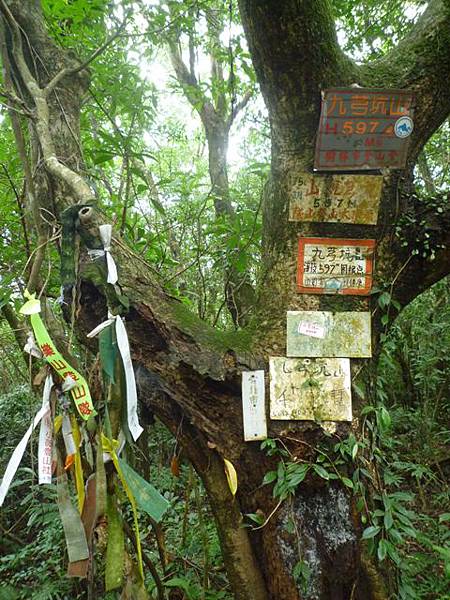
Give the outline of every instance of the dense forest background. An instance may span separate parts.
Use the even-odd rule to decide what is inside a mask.
[[[202,320],[223,331],[235,330],[248,319],[246,300],[265,268],[260,260],[262,228],[261,199],[270,166],[270,139],[268,115],[260,94],[236,4],[215,0],[174,2],[110,0],[42,0],[47,28],[58,45],[88,63],[91,81],[81,109],[80,141],[85,161],[79,169],[95,191],[106,221],[113,222],[117,236],[150,271],[157,273],[167,290]],[[347,477],[348,492],[356,497],[369,550],[395,598],[406,600],[449,600],[450,577],[450,281],[447,276],[418,297],[399,313],[393,286],[374,290],[384,329],[376,373],[374,401],[360,413],[361,431],[335,443],[336,458],[317,461],[318,476],[347,460],[370,480],[375,467],[376,484],[369,489]],[[42,230],[36,231],[26,198],[26,182],[11,123],[12,113],[22,131],[26,153],[30,152],[26,121],[5,93],[0,111],[0,301],[1,307],[0,332],[0,474],[40,403],[32,362],[21,352],[27,329],[17,314],[36,249],[43,249],[39,283],[65,336],[73,337],[73,325],[64,320],[58,300],[60,293],[59,252],[60,224],[48,210]],[[152,598],[215,600],[232,598],[213,518],[203,485],[186,457],[178,438],[149,412],[144,435],[129,453],[129,461],[165,495],[171,506],[160,527],[140,515],[146,569],[146,586]],[[65,578],[67,559],[54,486],[38,486],[36,476],[37,441],[34,435],[0,514],[0,599],[119,598],[118,592],[104,592],[102,563],[99,559],[94,579],[88,582]],[[388,0],[332,0],[340,44],[360,64],[383,57],[411,29],[425,9],[427,2]],[[450,189],[450,123],[446,120],[427,142],[417,161],[413,180],[424,207],[441,211]],[[408,248],[412,256],[420,253],[432,264],[437,252],[425,227]],[[268,440],[262,450],[284,465],[291,459],[277,440]],[[299,557],[292,574],[300,588],[308,588],[309,565]],[[398,243],[411,244],[403,236],[405,228],[417,226],[417,214],[404,213],[397,227]],[[74,340],[74,352],[88,370],[94,357]],[[249,513],[242,524],[250,529],[262,525],[267,515]],[[271,485],[278,475],[269,475],[261,485]]]

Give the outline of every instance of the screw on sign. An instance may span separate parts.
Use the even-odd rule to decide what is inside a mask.
[[[385,168],[404,168],[410,137],[413,130],[413,94],[406,90],[379,90],[359,88],[334,88],[322,91],[322,104],[318,135],[317,136],[314,169],[321,171],[346,171],[371,170]]]

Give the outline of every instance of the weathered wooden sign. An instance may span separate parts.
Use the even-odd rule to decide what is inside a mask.
[[[354,175],[329,175],[323,176],[301,173],[292,177],[289,187],[290,194],[289,221],[341,222],[346,223],[376,224],[383,180],[382,176]]]
[[[371,323],[370,312],[341,312],[337,313],[322,311],[288,311],[287,316],[287,356],[292,357],[341,357],[366,358],[371,356]]]
[[[413,130],[413,97],[411,91],[401,90],[379,90],[360,88],[334,88],[322,91],[322,103],[320,121],[316,144],[314,169],[338,171],[347,170],[367,170],[385,168],[404,168],[410,137]]]
[[[242,399],[243,415],[244,437],[245,441],[261,440],[267,438],[267,429],[265,409],[265,393],[264,370],[256,370],[258,371],[242,372]]]
[[[346,358],[337,358],[297,359],[281,357],[271,357],[269,362],[270,376],[270,419],[329,421],[352,421],[352,416],[350,369],[350,361]]]
[[[297,277],[298,291],[302,293],[365,295],[369,295],[372,285],[373,256],[375,244],[375,240],[325,238],[299,238]]]

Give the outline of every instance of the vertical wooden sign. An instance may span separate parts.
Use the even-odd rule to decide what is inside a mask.
[[[242,401],[243,413],[244,441],[262,440],[267,438],[267,429],[265,409],[265,391],[264,370],[242,372]]]

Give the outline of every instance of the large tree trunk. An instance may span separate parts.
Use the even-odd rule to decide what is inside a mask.
[[[377,298],[297,294],[296,290],[297,246],[299,237],[374,238],[376,243],[374,286],[385,287],[402,306],[448,271],[448,250],[441,252],[434,263],[411,257],[411,246],[401,247],[394,232],[398,217],[407,210],[414,211],[414,198],[412,194],[412,173],[415,160],[428,137],[445,118],[450,106],[449,92],[444,92],[445,107],[435,105],[434,96],[442,87],[439,74],[444,65],[449,66],[448,52],[438,55],[442,65],[433,64],[433,48],[423,45],[422,34],[433,26],[448,38],[450,27],[449,15],[440,2],[432,2],[413,33],[394,54],[378,64],[359,67],[348,59],[338,47],[329,5],[325,0],[276,2],[255,0],[240,0],[241,14],[264,98],[269,109],[272,137],[272,167],[264,198],[264,261],[268,271],[262,290],[258,319],[267,326],[260,329],[259,343],[265,355],[286,355],[286,310],[370,310],[372,314],[372,341],[374,360],[352,360],[352,372],[367,389],[367,400],[371,401],[371,378],[375,372],[381,331],[380,312],[377,308]],[[320,110],[321,89],[336,86],[348,86],[355,83],[363,87],[413,89],[416,96],[415,130],[411,145],[406,170],[385,173],[378,226],[325,223],[293,223],[288,221],[288,199],[292,195],[289,186],[303,171],[311,172]],[[258,552],[270,574],[267,580],[272,598],[335,600],[381,598],[386,597],[375,571],[365,556],[359,540],[359,527],[351,496],[342,486],[332,486],[312,480],[302,485],[290,507],[284,506],[262,532],[262,543],[257,543]],[[310,424],[284,423],[278,427],[271,423],[272,435],[295,437],[299,440],[298,452],[306,442],[313,446],[324,436],[324,432]],[[311,578],[301,595],[292,578],[293,566],[302,558],[311,568]],[[434,244],[447,241],[448,214],[433,230]],[[407,56],[415,57],[416,61],[409,74],[401,61]],[[351,431],[351,425],[340,424],[336,433],[341,438]],[[257,502],[260,507],[269,505],[271,498],[267,494]],[[293,533],[287,533],[289,516],[297,523]],[[414,244],[415,231],[407,231],[403,234]],[[358,414],[354,393],[354,413]],[[434,120],[431,129],[428,120]]]
[[[447,272],[448,264],[440,256],[431,264],[417,257],[407,261],[408,249],[401,249],[392,236],[396,218],[404,209],[415,210],[410,196],[412,165],[424,142],[450,112],[450,92],[439,78],[449,63],[448,23],[441,1],[434,1],[413,35],[387,63],[358,68],[338,48],[327,0],[283,1],[241,0],[241,13],[262,91],[270,112],[273,145],[271,173],[264,199],[264,247],[265,277],[254,323],[238,333],[218,333],[188,312],[184,305],[167,295],[140,259],[121,245],[114,245],[122,289],[132,306],[126,317],[141,400],[178,435],[208,492],[219,531],[226,566],[235,597],[241,600],[373,600],[385,597],[372,568],[363,556],[359,540],[359,527],[350,494],[338,485],[309,476],[291,503],[285,502],[262,529],[248,533],[242,526],[242,514],[261,510],[267,517],[276,506],[269,486],[259,487],[266,471],[274,467],[274,461],[261,452],[257,443],[243,443],[240,391],[241,370],[267,367],[269,355],[285,355],[285,311],[294,309],[371,310],[369,299],[298,295],[295,288],[296,247],[299,235],[373,238],[377,239],[377,281],[396,282],[394,295],[403,305]],[[375,87],[414,87],[417,94],[416,126],[407,170],[386,176],[379,221],[376,227],[327,224],[299,224],[287,222],[288,183],[292,175],[311,168],[314,139],[318,121],[321,88],[333,85],[348,85],[354,82]],[[40,92],[57,73],[74,66],[60,50],[56,51],[46,33],[38,2],[0,2],[11,64],[15,67],[16,90],[32,110],[32,129],[43,160],[36,162],[51,182],[40,176],[35,177],[41,205],[59,215],[65,197],[83,203],[94,198],[85,181],[76,175],[83,161],[77,141],[80,102],[87,83],[86,71],[68,73],[45,95]],[[96,267],[83,254],[77,331],[80,339],[106,317],[106,298],[114,302],[114,291],[103,280]],[[314,447],[325,436],[321,427],[313,422],[271,422],[269,436],[281,438],[297,456],[314,460]],[[14,17],[27,34],[27,41],[40,57],[46,59],[47,71],[31,74],[39,91],[26,80]],[[240,486],[235,500],[228,489],[222,466],[223,456],[235,463]],[[293,577],[293,567],[301,559],[311,567],[311,577],[303,593]],[[415,51],[415,66],[406,72],[403,58]],[[442,225],[436,222],[433,229],[435,242],[443,239]],[[367,360],[359,377],[368,381],[372,366]],[[351,427],[342,423],[336,432],[342,437]],[[424,39],[431,29],[442,42]],[[378,340],[379,322],[374,319],[374,343]],[[434,92],[439,96],[439,106],[433,104]],[[34,62],[23,52],[28,65]],[[363,361],[353,361],[357,369]]]

